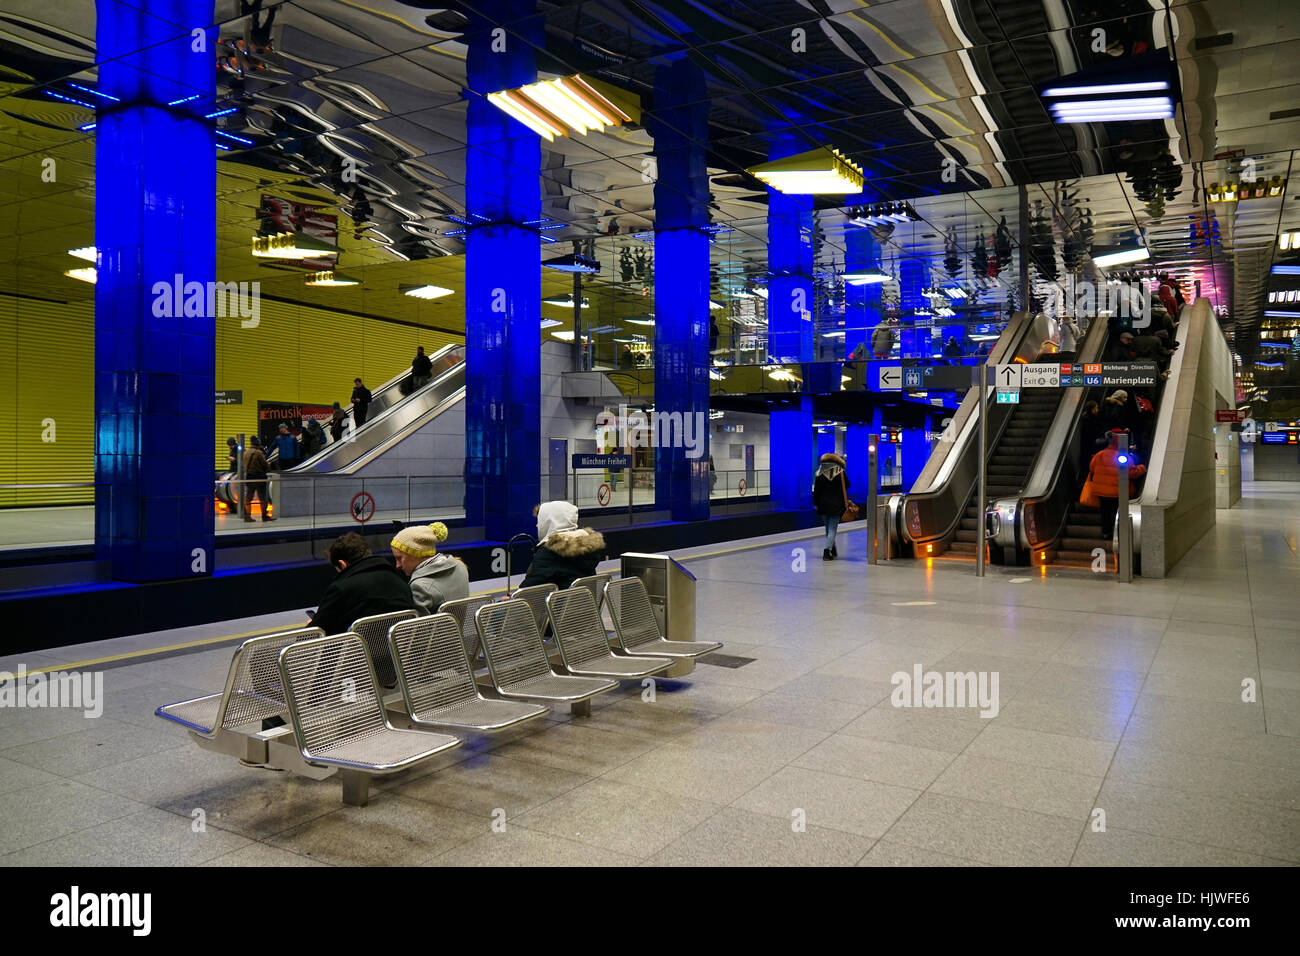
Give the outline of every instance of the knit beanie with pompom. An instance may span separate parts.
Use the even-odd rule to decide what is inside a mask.
[[[449,534],[447,526],[441,522],[435,522],[429,525],[404,528],[392,539],[391,547],[415,557],[426,558],[433,556],[437,553],[437,546],[446,540]]]

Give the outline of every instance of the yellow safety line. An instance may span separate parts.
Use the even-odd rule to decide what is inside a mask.
[[[238,634],[208,638],[155,648],[138,650],[115,655],[35,669],[25,670],[27,675],[89,667],[95,665],[157,655],[190,648],[218,644],[281,632],[289,628],[276,627]],[[686,561],[766,547],[773,547],[772,543],[741,546],[682,557],[676,560]],[[504,589],[495,588],[471,593],[472,598],[498,593]],[[806,537],[816,537],[815,533]]]

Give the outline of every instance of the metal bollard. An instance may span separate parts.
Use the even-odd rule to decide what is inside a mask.
[[[1133,576],[1132,526],[1129,510],[1129,468],[1131,460],[1127,434],[1117,435],[1118,458],[1118,509],[1117,513],[1118,543],[1117,561],[1119,580],[1123,583],[1131,583]]]

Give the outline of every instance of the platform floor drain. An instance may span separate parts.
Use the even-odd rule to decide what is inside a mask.
[[[699,658],[697,662],[734,669],[742,667],[756,660],[756,658],[728,655],[715,652]]]

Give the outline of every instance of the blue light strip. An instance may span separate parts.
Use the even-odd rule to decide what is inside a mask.
[[[1270,272],[1275,275],[1300,275],[1300,265],[1273,265]]]
[[[246,145],[255,145],[253,140],[226,132],[222,130],[215,130],[216,135],[224,137]]]
[[[69,85],[74,88],[93,95],[115,102],[120,102],[120,98],[74,83],[69,82]]]
[[[170,101],[165,105],[170,106],[175,106],[196,100],[201,98],[203,94],[194,94],[189,96]]]
[[[231,114],[238,111],[239,107],[231,107],[226,109],[217,111],[212,113],[206,114],[204,118],[210,119]]]
[[[84,102],[65,95],[48,90],[45,90],[46,95],[89,109],[95,109],[95,105]]]

